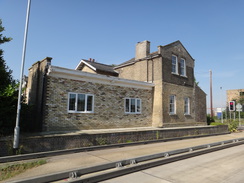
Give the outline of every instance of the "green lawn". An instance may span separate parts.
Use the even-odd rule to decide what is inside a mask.
[[[25,171],[34,167],[37,167],[46,163],[48,162],[45,160],[36,160],[38,161],[34,161],[23,163],[9,164],[1,165],[0,168],[0,181],[5,180],[21,173],[25,172]]]

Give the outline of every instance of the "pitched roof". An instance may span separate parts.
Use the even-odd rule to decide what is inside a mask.
[[[130,65],[135,63],[136,62],[135,58],[133,58],[129,60],[118,65],[114,67],[115,69],[120,67]],[[157,57],[159,55],[157,51],[155,52],[153,52],[148,55],[150,56],[147,56],[149,59],[153,57]]]
[[[176,41],[171,43],[164,46],[161,46],[165,48],[174,46],[175,45],[180,44],[185,50],[192,59],[193,61],[194,59],[193,58],[184,46],[179,40]]]
[[[171,43],[164,46],[160,46],[164,48],[175,46],[174,45],[180,44],[182,46],[192,59],[193,60],[194,60],[187,50],[179,40],[176,41]],[[115,69],[125,66],[133,64],[136,62],[135,58],[133,58],[129,60],[120,64],[113,68],[115,68]],[[149,54],[148,58],[153,58],[151,57],[159,56],[158,52],[156,51],[157,52],[153,52]]]
[[[82,69],[84,66],[85,65],[89,67],[91,69],[98,73],[101,72],[107,73],[112,75],[117,76],[118,74],[115,70],[114,72],[113,66],[100,63],[94,61],[90,61],[88,60],[82,59],[75,69],[76,70],[82,70]]]

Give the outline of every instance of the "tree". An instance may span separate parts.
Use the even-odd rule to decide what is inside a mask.
[[[12,70],[10,70],[8,66],[7,66],[3,57],[3,51],[4,50],[0,49],[0,98],[0,136],[5,133],[9,133],[10,129],[13,125],[14,121],[14,111],[16,111],[16,98],[15,82],[12,76]],[[6,29],[2,26],[2,21],[0,18],[0,44],[2,44],[8,42],[12,40],[12,38],[4,36],[3,36],[2,32]]]
[[[18,83],[13,79],[12,74],[12,70],[10,70],[8,66],[7,66],[3,57],[3,51],[4,50],[0,49],[0,136],[12,134],[14,129],[16,116],[17,107],[18,95]],[[34,130],[31,125],[32,125],[32,106],[28,106],[27,104],[23,103],[21,105],[21,110],[20,123],[21,129],[26,132],[29,132]],[[4,30],[1,19],[0,20],[0,44],[2,44],[8,42],[12,40],[12,38],[1,35]]]
[[[0,49],[0,81],[0,95],[2,95],[7,91],[5,91],[8,87],[9,89],[9,85],[13,85],[15,81],[13,79],[11,73],[12,75],[12,70],[10,70],[6,64],[4,59],[3,58],[3,51],[4,50]],[[8,42],[12,40],[12,38],[8,37],[2,35],[3,30],[4,32],[4,27],[2,25],[2,21],[0,18],[0,44],[2,44]]]

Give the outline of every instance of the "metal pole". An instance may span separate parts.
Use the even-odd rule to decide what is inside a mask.
[[[213,108],[212,95],[212,70],[208,71],[210,72],[210,110],[211,118],[213,119],[214,114],[213,113]]]
[[[225,110],[226,122],[228,121],[227,107],[225,107]]]
[[[240,119],[240,110],[238,111],[239,113],[239,126],[241,126]]]
[[[221,112],[221,123],[223,123],[223,114],[222,101],[222,87],[220,87],[221,92],[220,95],[221,101],[220,99]]]
[[[30,10],[31,0],[28,0],[27,12],[26,19],[25,29],[24,38],[23,46],[22,57],[21,71],[20,76],[19,90],[18,95],[17,113],[16,118],[16,125],[14,131],[14,135],[13,148],[16,149],[19,147],[19,135],[20,129],[19,125],[20,117],[21,103],[22,85],[24,70],[25,57],[26,49],[27,35],[28,31],[29,17]]]

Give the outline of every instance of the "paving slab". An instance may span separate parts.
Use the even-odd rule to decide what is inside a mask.
[[[210,183],[244,183],[244,144],[230,148],[224,149],[220,151],[216,151],[211,153],[182,160],[143,170],[129,174],[107,180],[101,181],[103,183],[124,183],[129,182],[152,183],[159,183],[163,182],[168,183]]]

